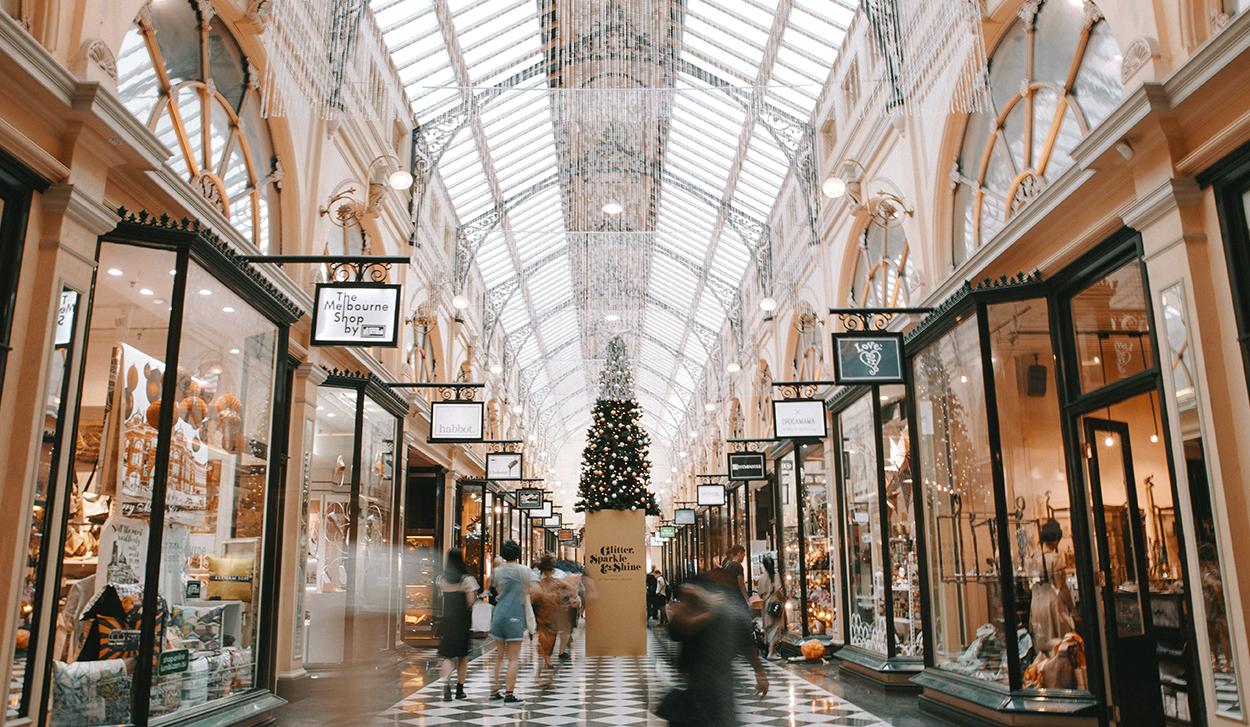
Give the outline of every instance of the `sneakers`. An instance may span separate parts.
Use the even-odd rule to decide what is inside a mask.
[[[558,659],[566,661],[571,659],[571,654],[567,651],[559,653]]]
[[[509,693],[502,699],[506,703],[519,703],[522,701],[513,694]]]
[[[499,700],[504,698],[503,692],[495,691],[490,697],[491,700]]]
[[[456,699],[467,699],[464,689],[464,685],[458,682],[456,686],[455,695]]]

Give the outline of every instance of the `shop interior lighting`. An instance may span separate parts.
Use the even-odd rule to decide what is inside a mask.
[[[706,411],[711,412],[716,410],[717,406],[715,402],[707,402],[704,407]]]
[[[115,268],[111,268],[107,271],[109,275],[115,276],[119,276],[123,275],[123,271],[119,269]]]
[[[512,413],[520,415],[523,411],[523,406],[520,404],[516,404],[512,406]]]
[[[609,314],[605,316],[605,321],[611,322],[615,322],[620,320],[620,316],[615,314]]]
[[[229,350],[229,353],[236,355],[240,353],[240,349],[234,348]]]
[[[139,292],[141,295],[148,296],[153,295],[154,291],[146,288],[142,288]]]
[[[200,295],[204,296],[208,296],[212,295],[212,291],[207,289],[202,289],[198,291]]]
[[[231,307],[227,306],[223,307],[222,311],[226,313],[231,313],[235,312],[235,309]]]

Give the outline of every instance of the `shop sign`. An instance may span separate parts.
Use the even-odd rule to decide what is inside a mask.
[[[696,521],[695,510],[690,508],[680,508],[675,511],[674,521],[676,525],[694,525]]]
[[[75,318],[75,313],[78,296],[77,292],[70,290],[62,290],[56,322],[56,329],[54,341],[54,347],[68,346],[72,340]]]
[[[162,651],[158,658],[157,676],[163,677],[187,671],[189,664],[189,650],[184,649]]]
[[[536,488],[523,488],[516,490],[516,509],[534,511],[543,507],[544,499],[544,490]]]
[[[875,332],[868,334],[856,332],[833,334],[834,362],[834,380],[842,385],[867,384],[903,384],[903,334]]]
[[[664,538],[658,536],[654,536],[649,539],[649,545],[652,547],[662,547],[664,543]]]
[[[738,452],[728,454],[728,475],[731,482],[762,480],[767,479],[766,466],[766,458],[764,454],[759,452]]]
[[[552,501],[544,499],[540,507],[536,509],[531,509],[529,512],[530,517],[534,520],[544,520],[552,516],[553,512],[552,505]],[[537,525],[542,523],[533,523]]]
[[[456,443],[479,442],[483,439],[484,417],[484,403],[468,401],[450,401],[448,402],[432,402],[431,407],[431,418],[430,433],[427,441],[433,443]]]
[[[559,540],[562,542],[572,542],[574,539],[574,534],[573,530],[569,529],[561,529],[559,532]]]
[[[494,452],[486,454],[485,470],[486,470],[485,478],[489,480],[514,480],[521,479],[523,470],[523,454],[510,452]]]
[[[562,515],[559,513],[555,513],[545,519],[543,523],[544,527],[558,529],[562,527]]]
[[[202,597],[202,582],[196,578],[185,582],[184,593],[185,599],[190,600],[200,600]]]
[[[312,325],[313,331],[310,343],[315,346],[341,346],[396,347],[399,322],[401,286],[371,283],[332,283],[316,285]]]
[[[676,537],[676,526],[672,525],[665,525],[659,527],[659,537],[665,539],[670,539]]]
[[[721,485],[697,485],[697,505],[722,506],[725,504],[726,498],[725,487]]]
[[[792,399],[773,401],[773,414],[775,435],[776,439],[822,439],[827,437],[827,419],[823,401],[812,399]]]

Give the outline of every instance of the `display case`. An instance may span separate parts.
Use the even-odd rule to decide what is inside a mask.
[[[382,654],[394,654],[401,598],[399,564],[400,530],[395,515],[399,510],[400,489],[395,486],[396,452],[399,418],[406,415],[409,406],[370,374],[332,370],[318,390],[316,429],[312,449],[308,551],[306,555],[305,605],[308,613],[304,666],[312,672],[332,672],[349,664],[376,663]]]
[[[917,691],[910,678],[923,668],[920,568],[915,545],[915,507],[906,396],[902,385],[847,388],[832,403],[841,451],[837,460],[844,581],[845,645],[837,654],[843,663],[842,674],[859,679],[888,692]]]
[[[47,526],[40,538],[38,587],[29,593],[31,609],[44,615],[27,656],[27,705],[36,724],[94,725],[199,719],[228,705],[264,712],[282,703],[262,686],[272,683],[278,522],[270,511],[271,494],[279,486],[288,408],[283,388],[288,328],[302,313],[199,223],[124,213],[121,225],[100,240],[80,382],[82,393],[75,432],[57,406],[49,409],[48,469],[44,486]],[[74,451],[64,472],[56,468],[53,449],[73,443]],[[57,375],[49,403],[60,403],[69,367]],[[71,335],[65,342],[63,363],[78,355]]]

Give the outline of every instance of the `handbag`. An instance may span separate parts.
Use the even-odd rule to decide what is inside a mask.
[[[699,722],[700,710],[692,693],[686,689],[675,688],[667,693],[662,699],[655,711],[656,715],[668,721],[670,725],[695,724]]]
[[[782,616],[783,611],[780,601],[771,601],[767,607],[767,615],[773,618],[778,618]]]

